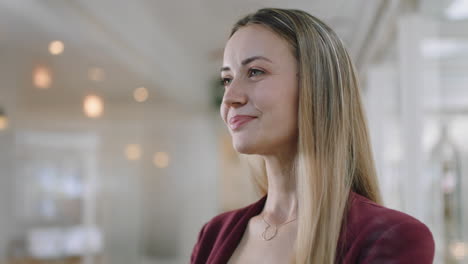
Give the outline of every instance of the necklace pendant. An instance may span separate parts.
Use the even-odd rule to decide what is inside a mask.
[[[268,241],[272,239],[276,236],[277,232],[277,228],[275,227],[271,228],[273,229],[273,233],[271,234],[267,234],[272,232],[268,232],[268,230],[269,230],[271,226],[269,225],[268,224],[265,228],[264,233],[263,231],[262,236],[263,240]]]

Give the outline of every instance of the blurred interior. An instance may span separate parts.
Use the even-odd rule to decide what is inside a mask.
[[[238,18],[261,7],[299,8],[307,11],[328,23],[345,42],[359,72],[382,193],[386,206],[411,214],[429,226],[436,241],[436,263],[468,263],[468,203],[468,150],[468,0],[352,0],[230,1],[200,0],[196,1],[24,0],[0,0],[0,263],[55,263],[118,264],[187,263],[201,226],[215,215],[250,204],[259,198],[248,178],[248,170],[232,147],[230,136],[218,112],[222,91],[218,81],[224,46],[231,26]]]

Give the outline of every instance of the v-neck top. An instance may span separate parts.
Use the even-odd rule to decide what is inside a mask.
[[[349,208],[347,213],[346,226],[340,236],[337,247],[337,252],[343,252],[337,256],[335,263],[353,264],[358,263],[370,264],[375,263],[392,263],[399,264],[408,263],[428,264],[433,263],[435,246],[434,240],[431,232],[426,225],[408,214],[379,205],[365,197],[351,191],[349,197]],[[248,224],[250,218],[260,214],[264,207],[268,195],[266,195],[257,201],[245,207],[219,214],[203,225],[198,235],[198,239],[193,249],[190,260],[190,264],[226,264],[239,244]]]

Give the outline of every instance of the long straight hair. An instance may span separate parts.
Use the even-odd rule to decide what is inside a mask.
[[[232,29],[230,37],[242,27],[254,24],[263,25],[287,41],[297,61],[299,72],[298,89],[298,132],[297,149],[293,167],[297,186],[298,212],[297,221],[298,227],[292,263],[312,263],[331,264],[336,262],[341,253],[337,251],[340,233],[344,231],[349,193],[353,191],[381,205],[381,200],[366,121],[361,101],[360,91],[355,69],[343,43],[330,27],[315,17],[301,10],[270,8],[264,8],[239,20]],[[268,183],[264,160],[260,158],[260,164],[253,173],[253,181],[262,196],[267,193]]]

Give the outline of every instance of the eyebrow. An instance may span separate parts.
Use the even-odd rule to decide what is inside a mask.
[[[261,56],[253,56],[245,59],[241,62],[242,66],[244,66],[256,60],[264,60],[269,62],[271,63],[273,62],[269,59],[265,57]],[[221,72],[225,71],[229,71],[231,69],[228,67],[222,67],[221,70]]]

